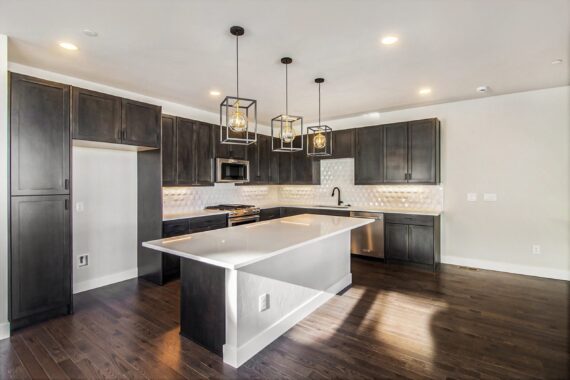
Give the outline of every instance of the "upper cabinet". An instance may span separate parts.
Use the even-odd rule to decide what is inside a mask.
[[[355,129],[355,158],[354,162],[355,168],[355,185],[361,185],[380,184],[384,182],[383,128],[381,125]]]
[[[384,125],[384,183],[392,183],[438,184],[440,180],[440,124],[438,119],[427,119],[401,123]]]
[[[161,107],[84,89],[72,87],[72,122],[73,138],[77,140],[131,145],[152,148],[160,148],[160,141]]]
[[[228,158],[239,160],[245,160],[247,156],[248,145],[229,144],[225,144],[220,141],[220,126],[218,125],[213,126],[215,133],[215,158]],[[244,138],[246,136],[242,133],[236,133],[230,132],[230,137]]]
[[[95,141],[121,144],[121,138],[122,118],[121,111],[122,109],[121,98],[106,94],[80,88],[72,87],[72,124],[73,138],[81,140]]]
[[[355,144],[354,139],[355,133],[355,129],[347,129],[343,130],[336,130],[332,132],[332,157],[329,157],[334,159],[347,158],[353,158],[355,153],[354,152]]]
[[[161,107],[127,99],[122,99],[122,144],[158,148],[160,148],[160,143]]]
[[[247,160],[249,161],[250,175],[250,182],[244,185],[250,184],[255,185],[277,184],[279,179],[278,172],[279,169],[278,162],[279,157],[277,153],[272,152],[271,145],[271,137],[269,136],[258,134],[257,139],[257,143],[248,145],[247,148]]]
[[[69,194],[70,176],[70,140],[69,115],[70,87],[65,85],[17,74],[11,74],[10,123],[11,196],[28,195],[42,195]]]
[[[162,156],[163,186],[202,186],[213,185],[214,181],[214,127],[210,124],[182,118],[177,118],[170,116],[164,116],[162,120],[163,136],[161,152]]]
[[[409,183],[424,184],[437,184],[440,180],[440,123],[436,118],[415,121],[396,123],[370,127],[359,128],[355,129],[355,185],[384,184],[405,184]]]

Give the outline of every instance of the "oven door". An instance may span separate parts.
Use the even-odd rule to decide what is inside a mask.
[[[246,224],[258,222],[261,216],[257,215],[248,215],[250,216],[246,216],[231,218],[228,219],[228,225],[229,227]]]
[[[216,162],[216,182],[231,182],[236,183],[249,182],[249,161],[217,158]]]

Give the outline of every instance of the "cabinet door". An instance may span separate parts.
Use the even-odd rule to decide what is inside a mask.
[[[410,122],[408,128],[409,166],[408,171],[409,173],[408,182],[417,183],[436,183],[436,156],[437,146],[436,119],[429,119]]]
[[[381,126],[374,126],[370,127],[358,128],[355,131],[355,185],[377,184],[382,183],[384,178],[383,153],[383,130]]]
[[[214,181],[214,163],[213,130],[211,124],[198,122],[194,122],[194,155],[195,171],[194,184],[199,185],[213,185]]]
[[[403,183],[407,182],[408,164],[408,154],[407,127],[407,123],[396,123],[394,124],[384,125],[384,181],[387,183]]]
[[[161,148],[160,147],[161,107],[127,99],[122,99],[122,143],[132,145],[157,148]]]
[[[354,158],[354,141],[355,129],[346,129],[344,130],[338,130],[332,132],[332,158]]]
[[[245,160],[247,156],[247,145],[229,144],[225,144],[220,142],[220,129],[219,125],[214,125],[213,127],[215,131],[214,135],[215,137],[215,158],[230,158],[240,160]],[[243,133],[239,134],[231,133],[230,136],[235,136],[240,138],[244,138],[245,136]]]
[[[307,156],[304,150],[302,151],[290,153],[291,157],[291,164],[292,178],[291,182],[294,184],[312,184],[313,178],[313,170],[312,166],[313,162],[311,158]]]
[[[260,220],[263,221],[269,220],[276,219],[281,217],[281,208],[279,207],[275,207],[277,208],[261,209],[260,214]]]
[[[181,118],[176,118],[176,133],[175,137],[176,143],[176,183],[179,185],[192,185],[194,182],[194,166],[195,166],[193,153],[194,129],[194,122],[190,120]]]
[[[408,226],[404,224],[397,224],[385,223],[385,257],[389,259],[403,260],[408,261]]]
[[[413,262],[424,264],[433,264],[434,260],[434,227],[425,226],[409,225],[409,260]]]
[[[172,185],[176,185],[176,134],[175,130],[176,126],[176,118],[172,116],[162,116],[162,132],[161,147],[162,169],[162,182],[164,186]]]
[[[257,159],[258,161],[255,166],[258,168],[258,174],[252,171],[251,174],[257,176],[257,182],[261,184],[266,184],[270,182],[271,151],[270,140],[271,142],[271,137],[264,135],[258,135],[258,142],[254,145],[258,145],[258,154]],[[248,158],[249,161],[249,155]]]
[[[11,195],[34,195],[69,194],[70,162],[69,95],[69,86],[12,73],[11,80],[10,118]]]
[[[10,294],[10,320],[15,320],[70,305],[71,301],[70,213],[68,205],[69,196],[64,195],[56,196],[30,196],[12,197],[11,206]]]
[[[272,151],[272,139],[269,135],[267,139],[268,148],[267,146],[269,158],[268,177],[268,184],[279,184],[280,182],[279,177],[280,179],[280,174],[279,170],[280,168],[279,164],[280,160],[280,153]]]
[[[121,143],[121,114],[122,102],[121,98],[106,94],[79,88],[73,86],[72,90],[72,123],[73,139],[113,143]]]
[[[291,184],[292,182],[291,163],[292,165],[292,153],[282,152],[278,152],[274,154],[279,155],[279,184]]]

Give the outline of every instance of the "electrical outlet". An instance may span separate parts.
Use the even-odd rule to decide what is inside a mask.
[[[541,246],[537,244],[533,244],[535,245],[532,245],[532,253],[536,255],[542,254],[541,253]]]
[[[84,202],[76,202],[76,211],[79,212],[83,212],[84,210]]]
[[[477,198],[477,193],[467,193],[467,201],[472,202],[476,202],[478,197]]]
[[[491,202],[497,201],[497,194],[495,193],[484,193],[483,199],[485,200],[483,201],[493,201]]]
[[[85,254],[78,256],[78,267],[81,267],[88,266],[88,254]]]
[[[259,296],[259,312],[262,312],[270,308],[270,300],[269,295],[270,294],[266,293]]]

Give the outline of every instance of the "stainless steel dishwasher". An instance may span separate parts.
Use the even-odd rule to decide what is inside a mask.
[[[377,212],[369,212],[351,211],[350,217],[374,219],[374,222],[366,225],[357,229],[353,229],[351,233],[351,253],[359,255],[374,257],[379,258],[384,258],[384,217],[383,213]]]

